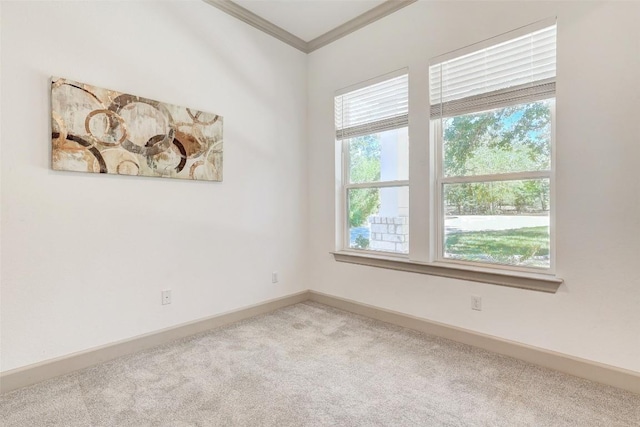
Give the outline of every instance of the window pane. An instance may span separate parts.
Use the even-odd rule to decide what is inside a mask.
[[[533,267],[550,268],[549,207],[549,179],[531,180],[452,184],[445,184],[443,189],[445,217],[444,257],[450,259]]]
[[[481,112],[443,119],[443,136],[444,176],[466,176],[528,171],[550,170],[551,124],[551,106],[553,99]]]
[[[348,189],[348,216],[349,248],[358,249],[399,253],[408,253],[409,226],[408,215],[409,190],[407,186],[399,187],[352,189]]]
[[[408,128],[405,127],[348,139],[349,149],[349,165],[350,183],[357,183],[402,180],[408,180]]]

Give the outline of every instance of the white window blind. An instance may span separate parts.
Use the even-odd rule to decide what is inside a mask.
[[[408,74],[403,75],[388,79],[335,97],[335,115],[336,137],[339,140],[403,127],[408,125]]]
[[[528,102],[552,97],[555,92],[556,62],[556,24],[519,37],[461,56],[435,64],[430,66],[430,90],[431,118],[452,116],[514,104]]]

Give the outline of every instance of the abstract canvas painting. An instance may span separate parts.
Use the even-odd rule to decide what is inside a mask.
[[[52,113],[52,167],[56,170],[188,179],[197,180],[222,181],[223,151],[223,120],[221,116],[102,88],[61,78],[52,78],[51,91]]]

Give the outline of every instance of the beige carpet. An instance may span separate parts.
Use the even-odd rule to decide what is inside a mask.
[[[136,426],[198,427],[211,426],[603,426],[640,426],[640,395],[597,384],[470,347],[357,316],[314,303],[307,302],[101,365],[0,396],[0,426]]]

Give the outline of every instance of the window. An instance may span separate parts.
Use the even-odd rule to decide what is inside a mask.
[[[407,254],[409,237],[408,208],[409,197],[408,176],[408,78],[405,70],[346,90],[335,97],[335,114],[336,138],[341,148],[341,192],[340,221],[343,249]]]
[[[427,80],[419,66],[411,72],[420,73],[414,81],[415,93],[408,90],[409,71],[401,71],[339,91],[335,97],[336,155],[336,250],[333,257],[338,261],[555,293],[563,280],[554,276],[554,157],[556,62],[556,25],[553,19],[531,25],[432,59],[429,63]],[[416,108],[409,128],[409,96]],[[409,134],[414,142],[409,158]],[[411,202],[411,225],[409,221],[409,198]]]
[[[500,266],[524,270],[550,269],[552,257],[551,215],[553,207],[553,146],[555,113],[556,27],[552,25],[499,43],[432,63],[429,70],[430,76],[431,125],[436,156],[435,175],[436,260],[454,263]]]

